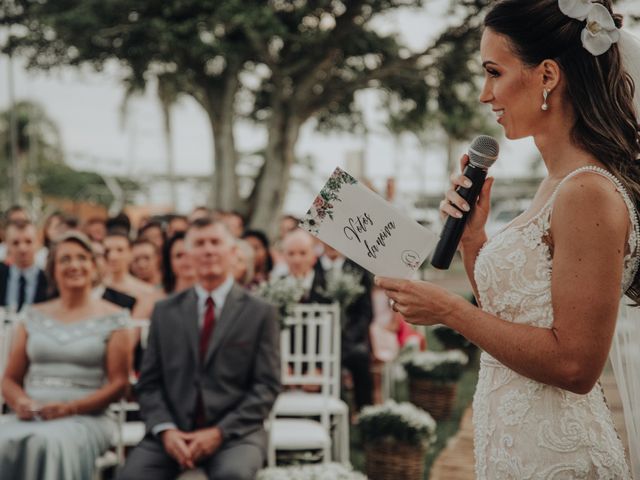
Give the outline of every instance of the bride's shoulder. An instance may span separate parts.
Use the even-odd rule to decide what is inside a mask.
[[[593,174],[593,171],[586,170],[573,175],[562,182],[557,191],[553,209],[552,224],[556,226],[572,226],[590,230],[602,227],[607,228],[613,235],[617,232],[626,233],[630,219],[625,198],[626,193],[616,182],[615,177],[602,174]]]

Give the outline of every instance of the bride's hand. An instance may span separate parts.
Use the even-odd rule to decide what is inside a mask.
[[[444,289],[429,282],[389,278],[375,276],[375,284],[384,290],[391,302],[393,310],[401,314],[411,323],[423,325],[446,324],[448,318],[462,299]]]
[[[472,213],[468,217],[461,240],[461,244],[478,238],[483,239],[485,235],[485,226],[490,210],[490,194],[494,179],[488,176],[484,184]],[[450,178],[451,184],[451,188],[445,193],[445,197],[440,203],[439,209],[441,217],[443,221],[449,216],[456,218],[462,218],[462,211],[468,211],[470,207],[467,203],[456,191],[457,187],[462,187],[466,188],[470,187],[470,180],[462,174],[453,173]],[[461,157],[460,164],[462,173],[469,162],[469,156],[466,154]]]

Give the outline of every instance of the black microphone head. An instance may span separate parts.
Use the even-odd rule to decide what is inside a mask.
[[[487,135],[478,135],[472,142],[469,148],[468,154],[470,159],[470,163],[474,166],[486,170],[497,160],[499,152],[499,145],[496,139]]]

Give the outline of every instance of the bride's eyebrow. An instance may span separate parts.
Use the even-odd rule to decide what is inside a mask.
[[[498,66],[498,64],[492,61],[489,60],[482,63],[482,67],[485,68],[490,65],[494,66]]]

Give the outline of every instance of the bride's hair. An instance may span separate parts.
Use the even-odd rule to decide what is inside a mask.
[[[534,67],[547,59],[556,60],[564,75],[566,87],[564,94],[575,112],[575,123],[572,130],[573,141],[603,163],[621,182],[640,212],[640,128],[634,107],[634,81],[624,70],[617,42],[602,55],[594,56],[582,46],[581,33],[587,22],[571,18],[560,11],[557,0],[500,0],[489,11],[484,20],[485,27],[508,38],[511,47],[520,60],[527,66]],[[636,274],[633,284],[625,293],[636,302],[640,304],[640,274]],[[611,0],[600,0],[601,4],[611,12]],[[622,26],[622,16],[613,15],[617,28]]]

